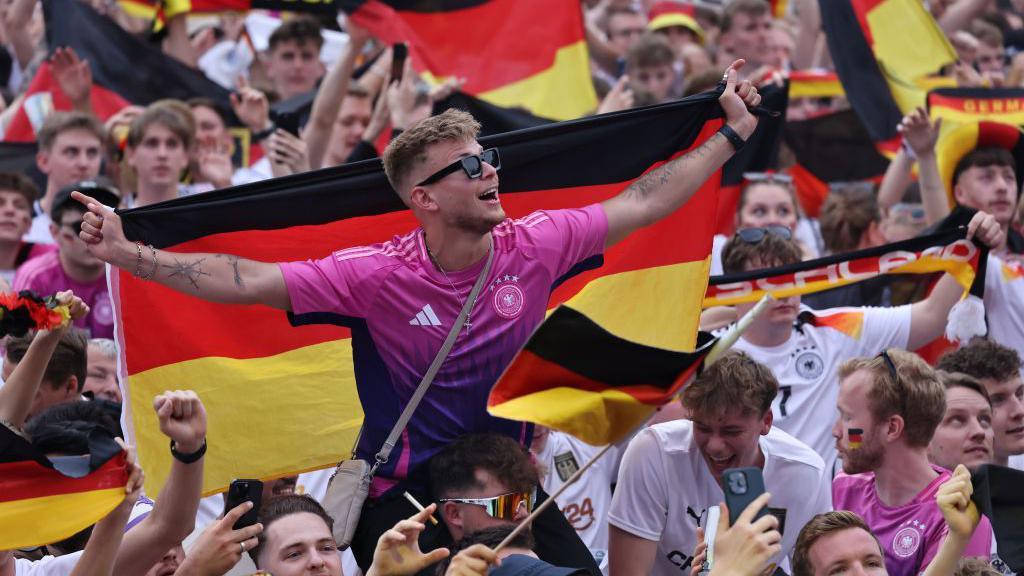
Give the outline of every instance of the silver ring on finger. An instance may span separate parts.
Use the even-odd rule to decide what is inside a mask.
[[[246,551],[245,541],[244,543],[244,541],[240,542],[239,543],[241,548],[241,552],[243,555]]]

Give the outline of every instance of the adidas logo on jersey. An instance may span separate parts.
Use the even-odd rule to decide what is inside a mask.
[[[440,321],[429,304],[425,304],[422,308],[409,322],[410,325],[417,326],[440,326],[442,325]]]

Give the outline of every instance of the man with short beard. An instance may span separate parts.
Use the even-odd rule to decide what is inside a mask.
[[[842,364],[839,370],[838,418],[832,431],[845,471],[833,480],[832,498],[835,509],[855,512],[863,518],[882,544],[888,573],[893,576],[913,576],[919,574],[935,556],[947,531],[934,498],[939,488],[950,476],[950,472],[928,463],[928,446],[945,410],[945,391],[934,369],[913,353],[891,348],[872,358],[854,358]],[[992,547],[992,530],[988,518],[983,518],[963,555],[989,558]]]

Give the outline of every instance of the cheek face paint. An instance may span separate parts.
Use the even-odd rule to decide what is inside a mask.
[[[863,430],[858,428],[848,428],[847,432],[848,436],[848,445],[851,450],[857,449],[861,446],[863,439]]]

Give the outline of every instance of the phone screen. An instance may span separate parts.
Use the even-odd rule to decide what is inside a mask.
[[[408,49],[405,43],[395,43],[392,48],[392,57],[391,80],[393,82],[399,82],[402,80],[405,62],[408,54]]]

